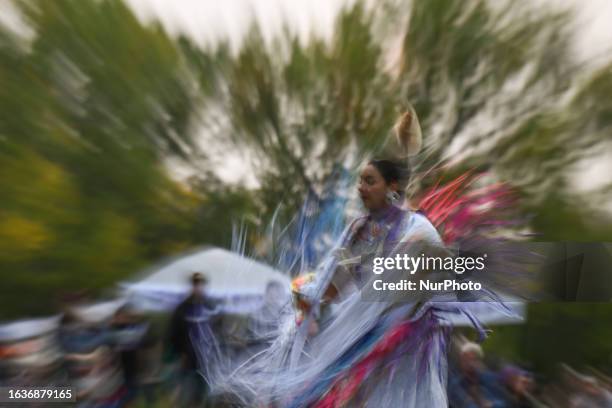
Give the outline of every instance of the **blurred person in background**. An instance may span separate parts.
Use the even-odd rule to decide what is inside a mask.
[[[278,328],[284,308],[290,305],[290,300],[286,292],[280,283],[276,281],[272,281],[267,284],[263,302],[261,307],[255,312],[251,318],[250,325],[251,337],[261,340],[265,340],[274,336]]]
[[[177,306],[171,318],[169,328],[169,345],[173,353],[179,360],[179,399],[181,406],[196,407],[205,406],[208,392],[208,386],[204,378],[209,361],[217,347],[213,326],[216,321],[217,310],[215,302],[206,295],[205,288],[207,281],[203,274],[196,272],[191,276],[191,291],[187,298]]]
[[[488,370],[483,361],[484,357],[484,352],[478,344],[467,341],[459,346],[457,368],[449,373],[449,406],[453,408],[502,408],[512,406],[505,403],[503,396],[503,390],[500,382],[500,378],[492,372]]]
[[[120,358],[113,345],[113,337],[111,325],[112,315],[100,311],[97,306],[79,304],[77,300],[65,305],[64,311],[59,330],[59,337],[64,355],[64,363],[70,383],[74,387],[79,407],[122,407],[129,399],[128,391]]]
[[[505,399],[508,407],[525,408],[534,407],[541,408],[545,408],[546,406],[535,399],[532,393],[535,385],[532,377],[529,373],[514,365],[508,364],[501,369],[500,374],[501,380],[506,390]]]
[[[593,407],[604,408],[612,408],[612,393],[605,388],[595,377],[583,374],[578,372],[566,365],[562,365],[565,382],[573,391],[569,399],[569,408],[589,408]]]
[[[0,325],[0,386],[29,385],[43,385],[65,383],[65,379],[62,367],[63,354],[58,340],[57,333],[59,322],[59,318],[54,317],[45,319],[24,320]]]
[[[146,336],[149,330],[149,323],[128,306],[122,306],[115,314],[112,319],[110,329],[113,349],[117,354],[123,370],[125,384],[128,394],[126,399],[130,401],[136,397],[140,388],[139,378],[141,370],[140,357],[143,351],[143,347]]]

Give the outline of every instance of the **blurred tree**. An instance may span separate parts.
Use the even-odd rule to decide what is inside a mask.
[[[84,289],[95,290],[108,287],[144,265],[202,242],[222,243],[219,228],[211,229],[199,218],[203,210],[215,201],[169,179],[166,159],[172,157],[189,161],[193,145],[190,121],[202,98],[194,92],[196,82],[175,42],[157,25],[145,28],[122,2],[117,0],[89,1],[61,0],[50,2],[14,1],[21,18],[33,34],[29,39],[21,37],[0,26],[0,107],[3,113],[0,125],[0,188],[3,198],[0,202],[0,268],[3,272],[0,293],[0,319],[25,314],[49,313],[54,300],[63,293]]]
[[[388,0],[371,9],[359,1],[343,10],[338,18],[330,42],[313,37],[304,44],[288,29],[270,43],[266,43],[257,27],[252,28],[236,55],[227,52],[226,43],[216,49],[199,50],[182,38],[182,48],[188,52],[190,62],[209,101],[200,117],[203,125],[218,140],[233,142],[233,148],[247,152],[259,179],[266,213],[271,214],[281,200],[289,214],[296,212],[306,193],[320,194],[336,163],[352,168],[384,141],[394,120],[409,102],[417,107],[426,140],[422,152],[411,161],[416,175],[413,188],[433,182],[440,174],[431,170],[444,166],[449,177],[473,168],[490,171],[497,179],[510,182],[523,193],[524,210],[541,215],[551,206],[576,206],[576,219],[589,215],[592,208],[604,209],[600,202],[588,202],[571,188],[572,166],[610,145],[609,131],[610,101],[605,90],[612,78],[610,63],[595,73],[574,61],[570,51],[572,21],[570,11],[539,7],[527,3],[476,1],[468,3],[439,0]],[[589,239],[579,224],[563,225],[568,234],[580,233],[581,239]],[[609,214],[606,227],[593,236],[611,233]]]
[[[372,147],[387,135],[389,126],[397,112],[397,107],[387,101],[389,77],[380,67],[382,49],[375,41],[370,31],[371,17],[360,3],[355,8],[345,12],[338,21],[337,32],[331,44],[315,38],[304,46],[291,34],[276,40],[272,47],[267,46],[258,28],[252,28],[239,52],[212,68],[217,87],[208,97],[215,100],[202,116],[202,123],[218,139],[232,143],[232,148],[247,152],[256,168],[260,182],[265,214],[270,215],[282,201],[289,215],[302,205],[306,193],[318,195],[324,190],[324,184],[338,163],[354,164],[365,146]],[[219,51],[195,51],[190,47],[194,69],[212,65],[204,63]],[[202,87],[210,90],[208,83],[211,77],[206,76]],[[189,42],[183,39],[184,48]]]

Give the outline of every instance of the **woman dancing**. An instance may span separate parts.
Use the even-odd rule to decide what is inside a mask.
[[[442,325],[443,314],[450,310],[441,300],[453,300],[453,293],[393,292],[379,292],[372,289],[374,280],[396,280],[419,276],[420,270],[412,275],[396,268],[387,269],[382,275],[373,272],[374,259],[407,255],[415,257],[448,254],[437,231],[423,214],[404,209],[404,193],[410,178],[408,156],[417,152],[421,142],[421,131],[415,112],[410,108],[395,128],[395,137],[379,157],[369,161],[361,171],[358,190],[367,214],[350,224],[339,243],[316,272],[298,277],[291,286],[295,302],[295,314],[286,318],[284,328],[269,348],[243,364],[230,375],[220,375],[216,385],[224,391],[239,395],[243,403],[249,406],[284,407],[448,407],[446,389],[448,328]],[[432,279],[441,279],[443,274],[432,273]]]

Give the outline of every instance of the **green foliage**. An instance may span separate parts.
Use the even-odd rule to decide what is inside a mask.
[[[609,323],[612,319],[612,309],[609,303],[567,303],[563,304],[555,303],[543,303],[530,305],[527,324],[524,330],[524,354],[538,371],[551,372],[558,369],[558,364],[562,362],[582,370],[588,366],[604,368],[609,367],[612,357],[612,327]]]
[[[52,313],[57,300],[67,293],[86,290],[92,295],[166,255],[173,254],[203,242],[229,243],[229,238],[207,228],[206,220],[196,221],[211,200],[171,180],[163,162],[169,157],[189,158],[192,147],[192,136],[188,129],[199,99],[191,87],[194,80],[178,46],[159,26],[143,27],[123,3],[115,0],[93,1],[60,0],[51,2],[20,1],[18,5],[23,17],[35,34],[32,39],[21,39],[1,29],[0,106],[3,112],[0,128],[0,242],[0,268],[2,272],[0,295],[0,319],[27,314]]]
[[[496,366],[510,363],[519,364],[541,375],[548,380],[556,379],[559,375],[560,364],[565,363],[583,372],[590,367],[607,370],[612,359],[612,327],[609,323],[612,319],[612,306],[608,303],[534,303],[528,305],[525,324],[490,327],[491,333],[482,346],[488,361]],[[475,330],[456,330],[470,340],[477,336]]]

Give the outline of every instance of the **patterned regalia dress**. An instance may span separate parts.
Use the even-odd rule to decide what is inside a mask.
[[[370,290],[373,280],[384,277],[373,273],[373,260],[378,257],[392,257],[405,254],[417,256],[444,248],[440,236],[424,215],[390,206],[385,211],[360,218],[351,224],[335,253],[334,269],[325,276],[325,270],[315,281],[320,286],[333,285],[339,295],[332,302],[321,306],[315,329],[305,330],[309,335],[302,347],[303,351],[295,366],[307,372],[312,370],[311,376],[295,388],[289,400],[279,405],[291,407],[446,407],[446,362],[448,329],[440,324],[444,307],[440,308],[440,303],[417,295],[381,293],[376,295]]]
[[[349,225],[338,244],[320,268],[293,288],[297,301],[295,310],[284,316],[281,330],[267,348],[232,371],[211,379],[217,391],[238,396],[238,402],[247,406],[272,407],[442,407],[448,406],[446,391],[448,326],[440,324],[450,309],[445,302],[452,294],[439,293],[440,299],[432,298],[430,294],[400,292],[396,293],[376,293],[371,290],[373,281],[382,277],[372,271],[374,258],[401,255],[419,256],[444,249],[440,236],[425,216],[419,213],[389,206],[385,211],[359,218]],[[404,272],[387,270],[384,275],[390,280]],[[326,296],[332,286],[337,294],[331,299]]]

